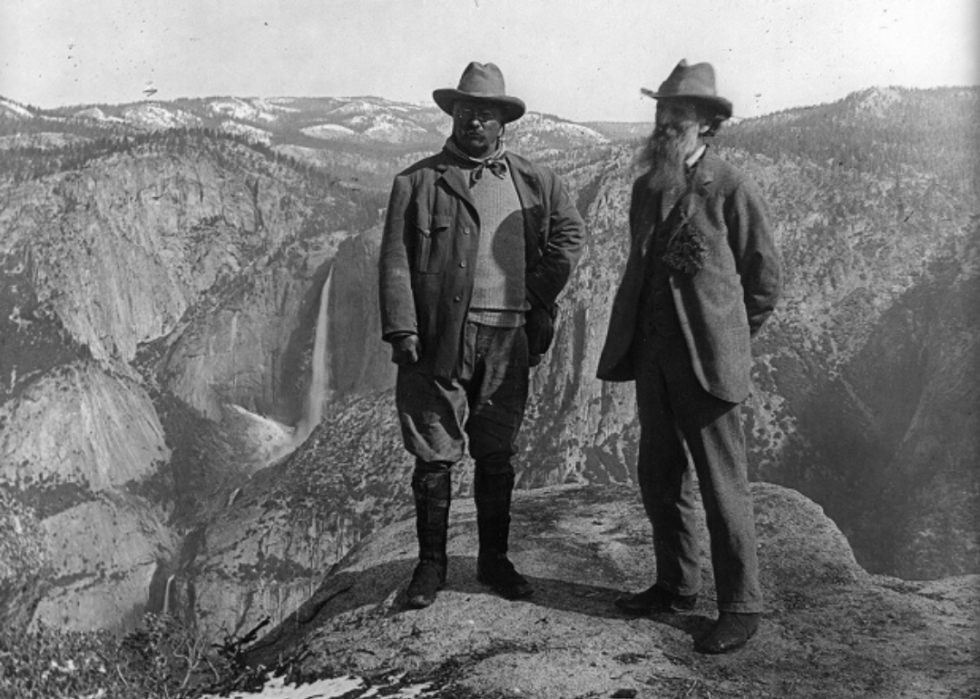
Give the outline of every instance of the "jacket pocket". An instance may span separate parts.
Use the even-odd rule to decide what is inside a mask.
[[[430,228],[418,228],[416,237],[417,243],[416,268],[420,273],[425,273],[429,272],[430,261],[431,257],[432,237]]]
[[[447,232],[451,224],[451,218],[444,216],[437,216],[428,221],[419,221],[416,225],[417,250],[416,267],[419,273],[432,273],[441,271],[439,263],[440,249],[445,247],[448,234]]]

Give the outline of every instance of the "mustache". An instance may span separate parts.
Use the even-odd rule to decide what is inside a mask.
[[[686,139],[689,135],[688,130],[680,126],[674,125],[666,125],[662,126],[657,126],[650,135],[649,141],[662,144],[673,143],[678,143]]]

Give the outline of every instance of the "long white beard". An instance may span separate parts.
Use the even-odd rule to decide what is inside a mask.
[[[652,133],[638,159],[638,165],[647,168],[647,184],[652,191],[664,191],[685,187],[685,168],[686,160],[698,147],[698,124],[691,124],[682,129],[656,130]]]

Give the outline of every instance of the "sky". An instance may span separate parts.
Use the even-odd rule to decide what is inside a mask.
[[[734,103],[736,116],[749,117],[791,108],[835,101],[854,91],[876,86],[930,87],[980,84],[977,43],[980,0],[469,0],[0,0],[0,96],[39,107],[141,101],[147,87],[157,88],[153,99],[218,96],[260,97],[373,95],[401,101],[430,102],[432,89],[455,86],[469,61],[495,62],[504,73],[508,93],[524,100],[529,109],[577,121],[651,121],[655,104],[640,94],[640,87],[656,89],[680,59],[714,64],[718,93]]]

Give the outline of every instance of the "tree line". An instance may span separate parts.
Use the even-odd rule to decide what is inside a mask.
[[[719,145],[740,148],[769,157],[775,161],[793,157],[803,157],[831,168],[857,169],[883,179],[901,179],[918,175],[933,176],[943,188],[973,201],[978,197],[977,187],[976,144],[980,135],[977,89],[940,88],[933,90],[914,90],[894,88],[888,94],[898,96],[893,103],[875,105],[872,91],[856,93],[837,103],[789,111],[745,121],[719,133]]]
[[[221,144],[233,144],[250,149],[272,162],[285,166],[300,173],[315,183],[329,187],[336,184],[336,179],[313,163],[305,162],[279,152],[264,143],[254,141],[242,135],[207,127],[178,127],[169,129],[132,135],[102,136],[51,148],[35,146],[19,146],[7,149],[0,161],[0,176],[16,183],[33,180],[57,173],[81,169],[92,162],[113,155],[122,154],[127,155],[157,152],[181,155],[203,151],[228,156]],[[228,163],[228,157],[221,157],[222,163]]]

